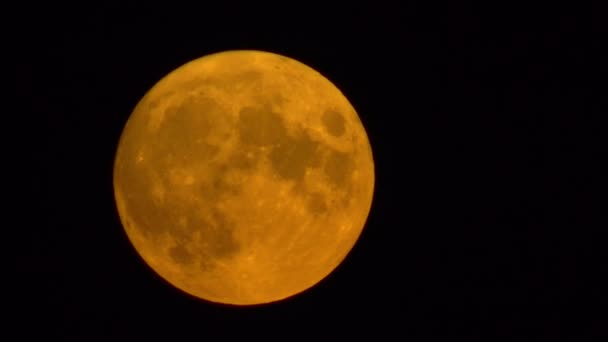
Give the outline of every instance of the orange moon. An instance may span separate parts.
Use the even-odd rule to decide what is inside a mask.
[[[137,104],[124,126],[115,156],[113,179],[115,199],[119,216],[129,240],[145,262],[166,281],[184,292],[207,301],[235,305],[251,305],[276,302],[308,290],[328,275],[344,260],[359,238],[371,208],[375,179],[372,151],[366,132],[357,113],[346,97],[332,82],[310,67],[291,58],[267,52],[251,50],[232,50],[208,55],[185,64],[171,72],[154,85]]]

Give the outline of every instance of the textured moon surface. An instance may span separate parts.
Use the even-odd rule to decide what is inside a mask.
[[[372,152],[366,132],[355,110],[339,89],[317,71],[291,58],[267,52],[248,50],[235,50],[212,54],[187,63],[171,72],[152,87],[138,103],[125,125],[117,149],[114,166],[114,190],[118,213],[129,240],[145,262],[160,276],[175,287],[193,296],[212,302],[236,305],[252,305],[279,301],[307,290],[331,273],[346,257],[360,236],[371,208],[375,178]]]

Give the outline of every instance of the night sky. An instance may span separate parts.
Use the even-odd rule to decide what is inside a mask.
[[[29,58],[17,86],[29,96],[28,107],[46,119],[44,153],[38,165],[46,177],[42,179],[44,224],[32,229],[27,262],[35,262],[25,329],[52,340],[98,341],[203,340],[236,334],[255,339],[277,334],[284,339],[310,334],[315,340],[372,333],[379,342],[383,333],[402,338],[501,336],[521,341],[523,337],[594,336],[605,326],[606,296],[599,282],[605,269],[605,241],[598,234],[607,227],[599,221],[606,208],[599,203],[600,153],[596,152],[606,130],[595,117],[606,113],[606,58],[599,54],[607,36],[599,30],[598,10],[584,13],[567,9],[510,9],[461,6],[430,8],[419,3],[390,2],[368,6],[345,3],[341,10],[295,2],[261,9],[252,4],[201,5],[91,6],[40,9],[29,27],[41,38],[38,43],[21,43]],[[376,182],[372,208],[363,235],[342,265],[313,289],[275,305],[237,308],[203,302],[179,291],[157,276],[138,256],[123,231],[114,203],[112,180],[113,160],[121,130],[135,105],[150,87],[174,68],[203,55],[233,49],[259,49],[286,55],[315,68],[339,87],[355,107],[369,135],[375,160]]]

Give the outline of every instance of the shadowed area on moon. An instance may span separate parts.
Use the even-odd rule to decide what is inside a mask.
[[[323,113],[322,118],[322,122],[325,127],[329,133],[337,137],[341,136],[345,131],[345,121],[342,115],[338,112],[334,110],[328,110]]]
[[[314,141],[302,129],[297,136],[288,136],[280,115],[274,112],[268,107],[253,108],[245,107],[240,112],[238,125],[241,141],[245,144],[260,146],[271,146],[269,156],[273,169],[277,174],[286,179],[298,181],[303,177],[306,168],[323,166],[325,173],[331,182],[337,185],[348,183],[349,172],[352,171],[353,161],[348,153],[333,151],[325,146]],[[330,117],[327,129],[333,134],[337,132],[344,133],[344,120],[340,114],[333,111],[325,112],[324,117]]]
[[[367,146],[358,146],[354,141],[367,144],[367,139],[355,139],[365,132],[344,117],[351,109],[334,105],[304,111],[298,101],[299,94],[286,91],[260,92],[262,84],[271,89],[282,89],[258,67],[248,66],[245,70],[226,75],[211,72],[195,81],[180,81],[184,91],[177,89],[155,97],[147,95],[131,116],[121,139],[115,167],[115,185],[117,197],[121,196],[119,210],[136,248],[153,268],[175,285],[193,294],[212,300],[245,303],[283,298],[313,285],[333,269],[350,249],[361,230],[369,209],[373,187],[373,163]],[[233,92],[243,97],[238,101],[231,98]],[[356,231],[349,233],[340,233],[347,227]],[[246,63],[238,62],[233,65],[237,69]],[[239,276],[248,277],[246,285]]]

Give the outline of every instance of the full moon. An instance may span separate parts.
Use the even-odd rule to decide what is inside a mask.
[[[256,50],[234,50],[211,54],[187,63],[170,72],[150,89],[136,105],[122,131],[115,156],[113,176],[115,200],[120,220],[132,245],[145,262],[161,277],[176,288],[195,297],[211,302],[233,305],[251,305],[277,302],[308,290],[331,273],[344,260],[359,238],[371,209],[375,178],[372,151],[365,129],[356,111],[342,92],[328,79],[307,65],[286,56]]]

